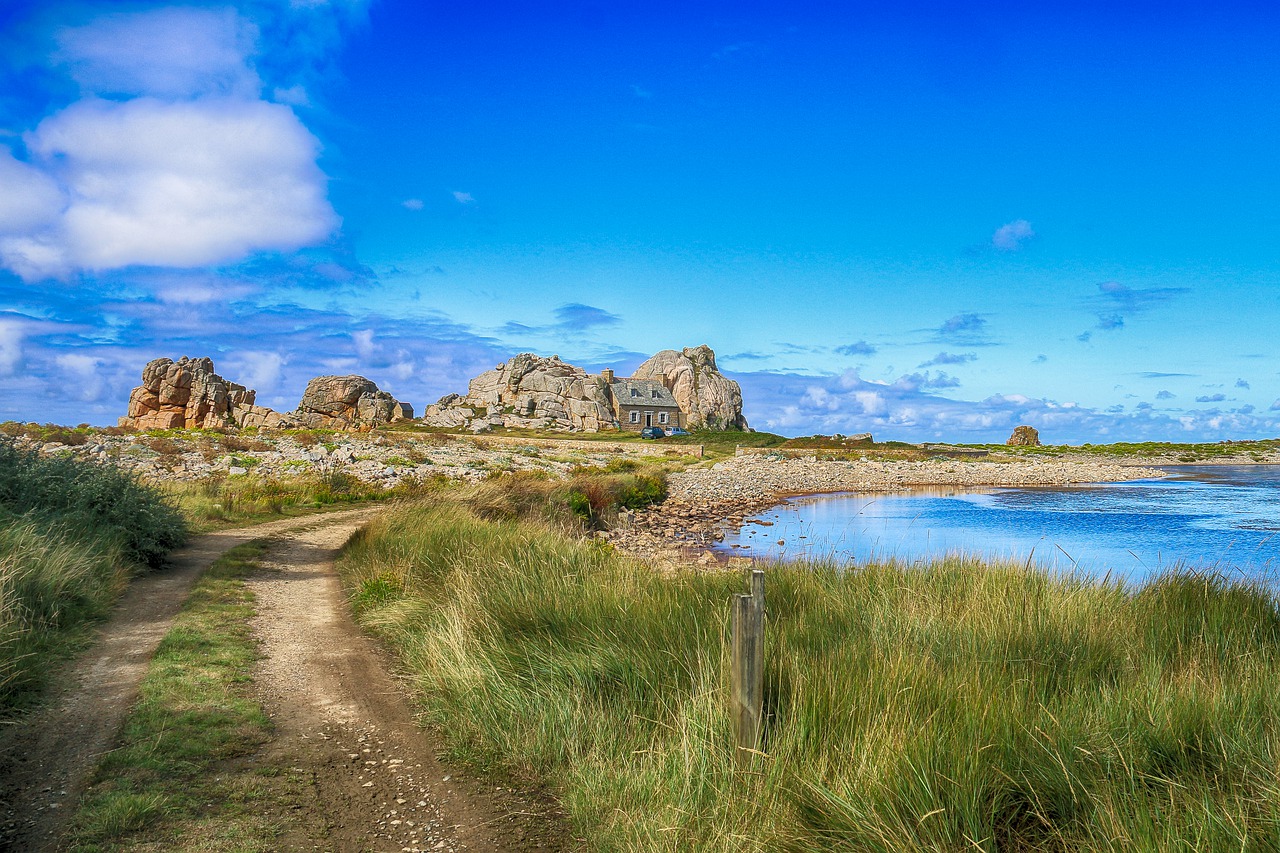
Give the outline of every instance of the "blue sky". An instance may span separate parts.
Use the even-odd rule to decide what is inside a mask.
[[[751,425],[790,434],[871,431],[880,439],[1002,441],[1016,423],[1032,423],[1049,442],[1236,439],[1280,436],[1280,216],[1280,60],[1276,12],[1260,5],[924,4],[450,4],[382,0],[252,0],[240,3],[10,2],[0,9],[0,418],[111,424],[150,357],[209,354],[224,377],[256,387],[263,403],[290,410],[313,375],[357,371],[420,407],[521,350],[625,371],[656,350],[708,343],[742,386]]]

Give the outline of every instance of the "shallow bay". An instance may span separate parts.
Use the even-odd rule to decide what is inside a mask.
[[[1269,576],[1280,561],[1280,466],[1171,466],[1165,479],[1052,488],[915,489],[893,494],[843,494],[797,497],[751,518],[738,533],[728,535],[719,548],[737,556],[791,559],[834,557],[840,561],[896,560],[912,564],[957,552],[1032,563],[1054,571],[1075,570],[1100,577],[1108,574],[1136,581],[1177,564],[1254,577]]]

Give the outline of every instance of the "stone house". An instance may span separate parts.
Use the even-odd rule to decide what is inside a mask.
[[[609,387],[616,425],[621,430],[638,432],[645,427],[685,427],[685,417],[672,393],[658,380],[616,379],[612,370],[604,370],[601,375]]]

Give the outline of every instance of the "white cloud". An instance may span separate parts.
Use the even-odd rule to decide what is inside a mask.
[[[274,392],[279,384],[286,360],[284,356],[277,352],[249,350],[238,352],[235,358],[230,361],[222,374],[230,381],[241,384],[262,394]]]
[[[0,261],[26,279],[65,275],[75,269],[105,270],[134,265],[192,267],[238,259],[255,250],[291,250],[317,242],[332,232],[339,222],[325,196],[325,179],[315,162],[320,144],[286,106],[217,96],[174,104],[144,97],[121,103],[98,100],[81,101],[45,120],[27,139],[28,147],[62,183],[70,198],[59,220],[43,230],[35,219],[23,231],[0,238]]]
[[[476,201],[470,192],[454,191],[452,193],[453,198],[459,203],[465,205],[471,204]]]
[[[1026,242],[1037,235],[1030,224],[1026,219],[1018,219],[1000,226],[993,234],[992,243],[995,248],[1004,251],[1017,251]]]
[[[408,210],[413,211],[421,211],[424,207],[424,203],[422,199],[414,198],[410,198],[401,202],[402,206]]]
[[[67,353],[56,356],[55,363],[68,381],[66,387],[72,395],[85,402],[92,402],[101,398],[105,389],[105,383],[100,370],[104,363],[102,359],[94,356],[76,353]]]
[[[0,187],[4,188],[0,195],[0,233],[17,231],[43,227],[56,220],[64,205],[64,197],[56,182],[39,170],[14,158],[8,148],[0,146]]]
[[[0,376],[11,376],[15,374],[22,362],[24,333],[21,323],[9,320],[0,320]]]
[[[60,48],[54,57],[69,67],[72,76],[88,93],[142,96],[181,97],[225,93],[256,98],[262,83],[247,59],[254,51],[258,30],[231,9],[203,9],[171,7],[146,11],[102,16],[85,26],[62,29],[55,35]]]
[[[370,360],[377,353],[377,346],[373,343],[374,332],[370,329],[366,329],[353,332],[351,336],[354,344],[354,348],[359,359],[366,361]]]
[[[315,163],[321,146],[288,106],[259,99],[261,83],[250,61],[258,29],[231,9],[160,8],[145,12],[102,16],[86,26],[61,29],[57,56],[90,96],[45,118],[24,140],[30,157],[24,164],[0,148],[0,185],[7,189],[0,201],[0,264],[29,280],[142,265],[188,268],[239,260],[256,251],[290,251],[324,240],[340,223],[326,197],[326,178]],[[136,96],[124,101],[99,99],[96,94]]]

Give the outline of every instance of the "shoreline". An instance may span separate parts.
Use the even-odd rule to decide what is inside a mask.
[[[743,455],[722,461],[708,468],[694,468],[670,475],[668,498],[661,504],[621,516],[617,527],[601,536],[618,548],[670,567],[692,564],[705,567],[736,567],[750,563],[753,558],[732,556],[711,549],[728,534],[739,531],[752,515],[795,498],[851,493],[880,494],[904,492],[927,487],[974,488],[1055,488],[1168,477],[1168,472],[1147,465],[1036,459],[985,461],[936,460],[926,461],[820,461],[813,457],[782,459]]]

